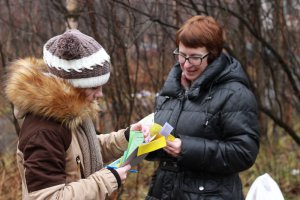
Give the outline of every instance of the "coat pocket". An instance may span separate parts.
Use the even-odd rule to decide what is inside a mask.
[[[201,175],[194,173],[188,172],[184,172],[186,173],[182,173],[182,175],[180,179],[180,189],[182,194],[181,198],[185,200],[200,200],[204,199],[207,200],[211,199],[216,200],[222,200],[222,190],[223,180],[218,178]]]
[[[176,178],[176,173],[159,169],[158,169],[152,178],[152,183],[151,183],[147,199],[153,199],[168,200],[173,199],[171,196],[172,190],[173,192],[174,185]]]

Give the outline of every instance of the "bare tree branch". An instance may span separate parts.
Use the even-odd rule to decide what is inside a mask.
[[[260,105],[259,109],[268,116],[278,125],[286,131],[293,139],[299,146],[300,144],[300,138],[297,134],[290,126],[285,123],[280,119],[277,117],[273,115],[272,111],[270,111],[270,110],[266,108],[261,105]]]
[[[177,30],[179,28],[168,23],[163,21],[156,17],[151,15],[151,14],[146,13],[127,4],[122,1],[116,0],[110,0],[112,1],[119,4],[136,12],[137,13],[141,14],[148,17],[152,22],[155,22],[164,26],[172,28]]]
[[[292,67],[287,63],[284,60],[279,53],[275,50],[271,44],[267,42],[264,38],[253,29],[246,19],[245,20],[242,16],[235,12],[227,8],[220,6],[210,6],[212,7],[221,9],[231,14],[242,22],[249,31],[257,40],[261,42],[263,46],[267,47],[277,59],[280,64],[281,64],[282,68],[286,74],[288,78],[288,79],[291,84],[296,96],[300,101],[300,91],[294,78],[291,71],[290,70]]]

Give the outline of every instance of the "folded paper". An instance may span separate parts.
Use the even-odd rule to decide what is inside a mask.
[[[151,152],[165,147],[166,145],[166,141],[168,140],[173,142],[175,138],[171,133],[173,129],[173,128],[170,124],[166,122],[163,127],[160,124],[154,123],[151,124],[150,129],[151,138],[149,142],[145,142],[143,133],[139,131],[130,131],[130,133],[127,150],[124,153],[122,157],[107,166],[108,167],[112,168],[116,168],[124,166],[128,164],[132,166],[134,166],[141,162],[147,155],[147,154]],[[148,119],[143,118],[145,119],[143,120],[150,122],[153,116],[148,115]]]

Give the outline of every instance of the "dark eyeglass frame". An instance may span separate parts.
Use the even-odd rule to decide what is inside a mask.
[[[173,51],[174,58],[181,64],[184,64],[186,61],[187,59],[188,61],[191,65],[201,65],[203,61],[203,59],[207,57],[209,54],[209,52],[206,54],[202,56],[186,56],[180,53],[178,48]],[[200,64],[197,64],[191,63],[190,58],[195,58],[200,59]],[[179,60],[178,56],[182,56],[185,59],[184,62],[179,62]]]

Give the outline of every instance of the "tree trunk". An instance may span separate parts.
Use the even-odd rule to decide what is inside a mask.
[[[69,29],[77,29],[78,27],[78,19],[80,15],[82,8],[82,1],[80,0],[66,0],[66,5],[67,13],[66,20],[67,20],[66,24],[66,28]]]

